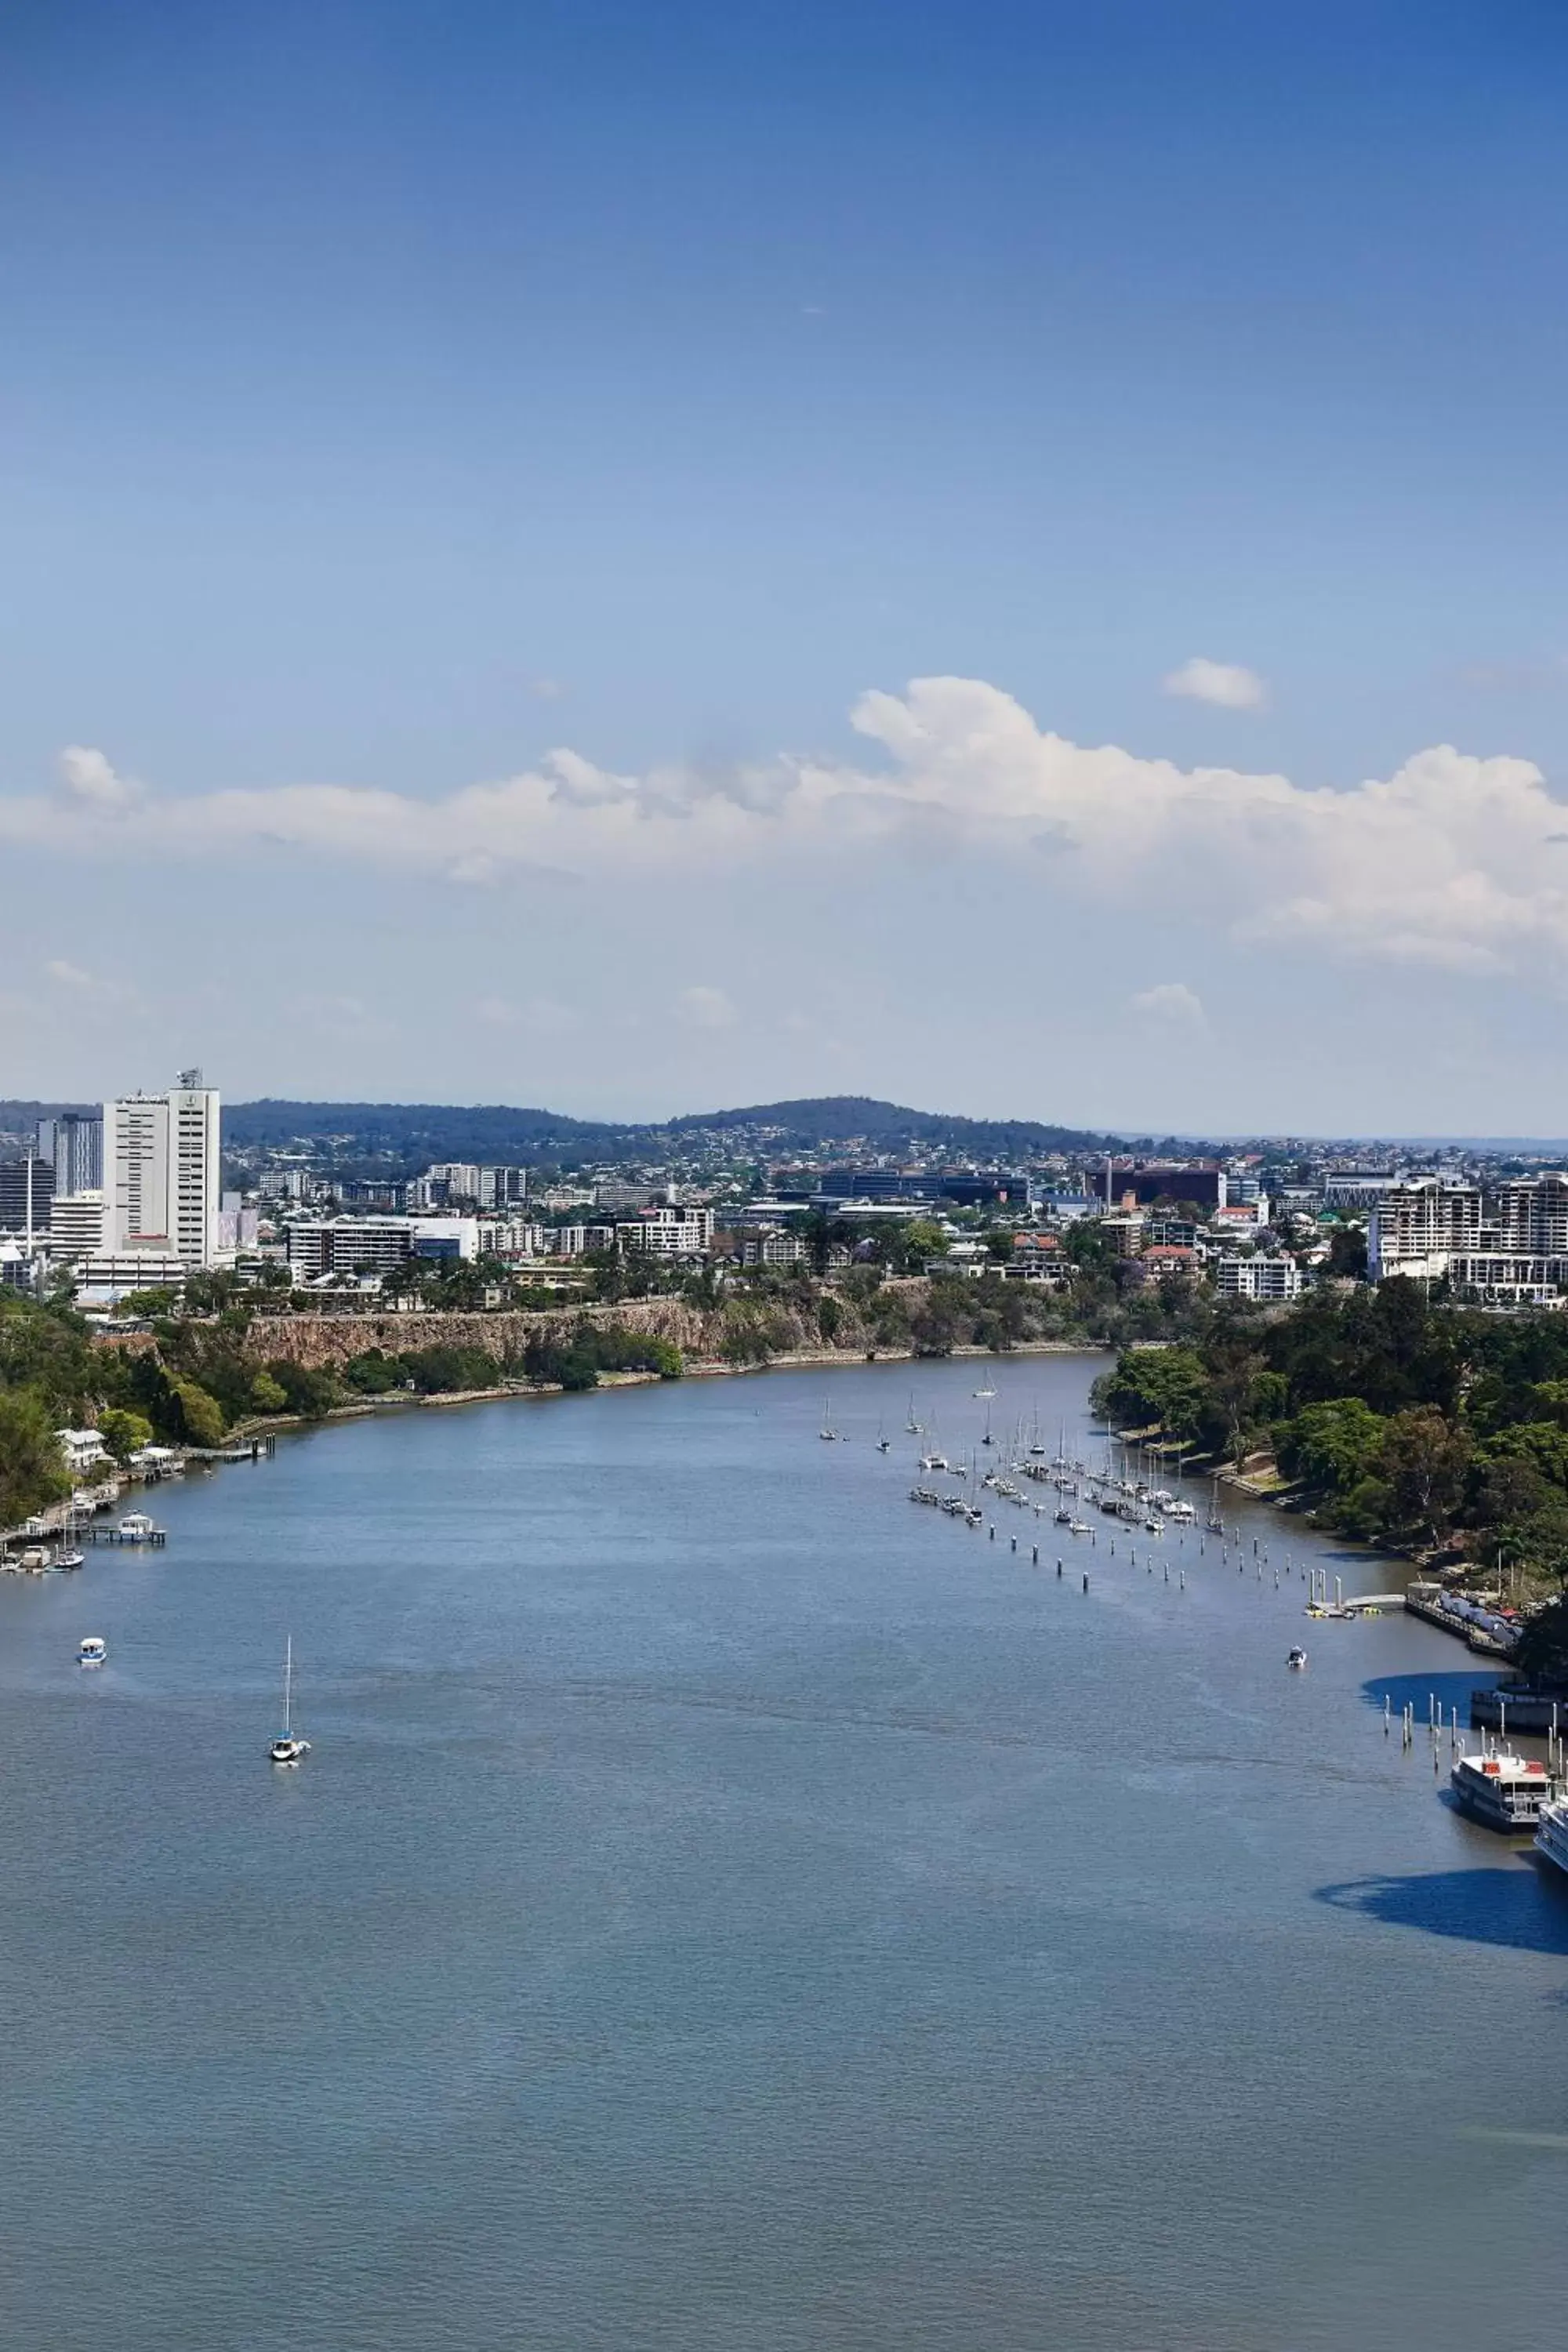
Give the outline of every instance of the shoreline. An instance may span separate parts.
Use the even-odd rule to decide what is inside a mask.
[[[684,1380],[754,1376],[777,1371],[831,1369],[835,1366],[856,1370],[959,1360],[1004,1361],[1013,1358],[1071,1355],[1100,1356],[1111,1352],[1105,1343],[1048,1340],[1024,1342],[1005,1351],[972,1346],[955,1347],[942,1357],[922,1357],[910,1350],[878,1350],[874,1356],[840,1350],[797,1351],[741,1365],[716,1359],[693,1360],[674,1381],[652,1370],[608,1371],[599,1374],[593,1389],[569,1391],[588,1396],[601,1390],[663,1384],[675,1386]],[[313,1428],[391,1410],[446,1408],[480,1402],[543,1401],[568,1393],[560,1384],[510,1381],[479,1388],[426,1394],[393,1391],[331,1407],[319,1416],[283,1413],[250,1417],[235,1424],[225,1443],[246,1444],[255,1435]]]

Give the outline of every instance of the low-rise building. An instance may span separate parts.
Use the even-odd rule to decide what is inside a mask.
[[[98,1429],[60,1428],[54,1433],[69,1475],[75,1479],[92,1472],[110,1459],[108,1450]]]
[[[664,1206],[646,1211],[636,1219],[616,1224],[616,1234],[620,1248],[668,1258],[700,1257],[706,1254],[713,1239],[714,1215],[712,1209]]]
[[[1302,1286],[1300,1270],[1294,1257],[1283,1254],[1247,1257],[1229,1255],[1219,1258],[1213,1272],[1215,1293],[1221,1297],[1269,1301],[1292,1301],[1300,1296]]]

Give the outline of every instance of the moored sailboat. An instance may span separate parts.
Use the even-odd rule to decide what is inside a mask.
[[[283,1723],[281,1734],[269,1745],[269,1759],[275,1766],[296,1767],[310,1751],[310,1743],[293,1733],[291,1722],[291,1696],[292,1664],[291,1640],[290,1635],[286,1642]]]

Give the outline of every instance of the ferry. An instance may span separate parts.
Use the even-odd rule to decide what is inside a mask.
[[[1554,1794],[1553,1784],[1543,1763],[1507,1750],[1458,1758],[1450,1772],[1451,1789],[1459,1806],[1485,1825],[1506,1832],[1538,1828],[1543,1812]]]
[[[103,1664],[107,1656],[107,1645],[105,1638],[94,1635],[84,1637],[79,1644],[78,1664],[84,1667],[95,1667]]]
[[[1542,1807],[1534,1848],[1559,1870],[1568,1874],[1568,1798],[1561,1798]]]

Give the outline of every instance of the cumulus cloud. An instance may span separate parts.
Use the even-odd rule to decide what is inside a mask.
[[[0,845],[91,857],[238,862],[264,848],[279,857],[464,882],[569,874],[658,889],[662,880],[752,870],[822,875],[894,851],[910,859],[1031,857],[1046,889],[1055,881],[1121,914],[1174,903],[1239,941],[1291,942],[1302,950],[1472,973],[1516,972],[1561,990],[1568,977],[1568,812],[1531,761],[1430,747],[1384,779],[1309,789],[1282,775],[1138,757],[1114,745],[1082,747],[1042,728],[1016,699],[981,680],[931,677],[861,697],[849,717],[863,751],[850,759],[787,755],[730,768],[672,765],[626,775],[563,748],[526,772],[432,797],[311,782],[163,798],[151,792],[0,796]],[[727,1015],[685,1004],[680,1017],[700,1026],[728,1026]]]
[[[138,798],[140,788],[132,781],[120,775],[101,751],[87,746],[67,745],[58,758],[58,774],[62,792],[71,801],[91,809],[110,810],[127,807]]]
[[[1172,1029],[1197,1029],[1205,1025],[1205,1015],[1201,998],[1187,984],[1178,982],[1167,982],[1154,984],[1133,994],[1130,1001],[1133,1009],[1149,1019]]]
[[[1230,709],[1247,710],[1265,708],[1268,697],[1265,680],[1247,667],[1194,656],[1163,677],[1163,690],[1170,695]]]
[[[676,1005],[678,1016],[688,1027],[705,1030],[715,1030],[733,1026],[738,1019],[736,1009],[723,990],[711,986],[698,985],[687,988],[679,994]]]

